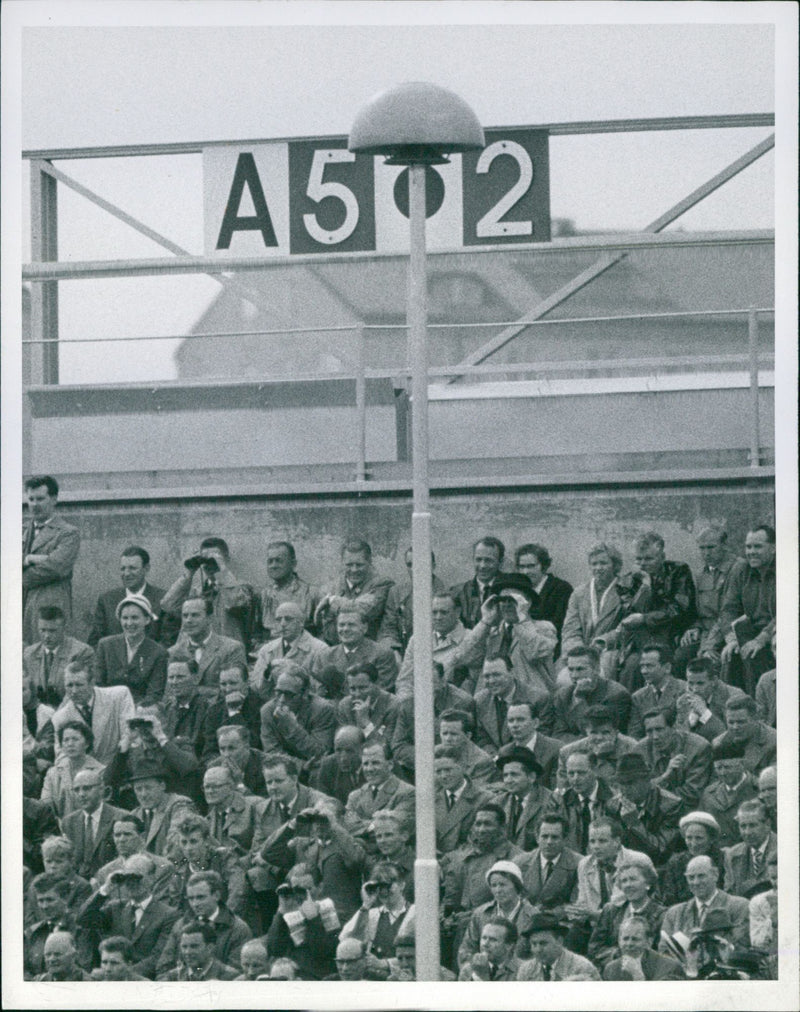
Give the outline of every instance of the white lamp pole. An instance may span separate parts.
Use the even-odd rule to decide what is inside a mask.
[[[483,131],[474,113],[457,95],[435,85],[409,82],[377,95],[358,113],[349,138],[350,151],[387,155],[389,163],[409,166],[410,261],[409,266],[407,320],[412,392],[412,481],[413,485],[412,560],[414,663],[414,734],[416,805],[415,916],[416,980],[435,981],[440,978],[439,871],[436,855],[434,763],[434,724],[431,604],[432,580],[428,461],[428,377],[426,244],[426,166],[446,161],[445,153],[484,148]]]

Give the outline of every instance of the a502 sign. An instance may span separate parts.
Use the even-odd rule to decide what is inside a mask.
[[[361,251],[402,252],[408,248],[408,217],[407,169],[386,165],[383,158],[350,153],[342,137],[257,144],[249,147],[229,145],[205,148],[203,155],[205,239],[205,253],[222,257]],[[548,142],[547,131],[526,129],[487,131],[484,151],[452,156],[448,163],[427,169],[427,239],[429,248],[451,249],[478,245],[546,241],[550,238]]]

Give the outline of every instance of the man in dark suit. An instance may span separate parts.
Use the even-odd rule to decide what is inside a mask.
[[[241,641],[215,632],[212,627],[214,604],[210,598],[198,597],[187,597],[181,606],[181,630],[175,645],[195,660],[198,666],[199,685],[205,694],[213,696],[219,685],[219,675],[222,670],[238,664],[246,668],[245,650]]]
[[[724,849],[724,889],[731,894],[747,897],[755,895],[761,885],[769,889],[767,864],[777,856],[777,836],[770,828],[768,814],[761,800],[755,799],[741,803],[736,816],[741,842]]]
[[[459,607],[461,619],[464,626],[469,629],[473,628],[481,618],[481,606],[494,592],[493,583],[500,571],[505,554],[505,546],[497,537],[487,536],[477,541],[473,547],[473,555],[474,577],[458,587],[454,587],[452,592]]]
[[[122,936],[128,939],[132,945],[135,971],[150,979],[154,979],[157,960],[167,941],[179,912],[153,896],[156,867],[151,857],[145,854],[136,854],[127,859],[122,869],[114,872],[84,904],[78,916],[78,923],[96,933],[96,940],[109,935]]]
[[[729,925],[724,932],[728,938],[736,944],[745,946],[749,944],[749,903],[747,899],[732,895],[718,888],[719,870],[708,855],[700,855],[691,859],[687,865],[685,874],[692,899],[667,908],[662,925],[662,940],[659,944],[659,952],[669,951],[664,940],[678,932],[689,936],[703,925],[712,912],[719,916],[721,921]]]
[[[261,709],[263,702],[258,694],[249,686],[246,667],[237,663],[221,670],[219,677],[219,691],[217,697],[209,701],[203,726],[202,736],[204,744],[201,760],[207,762],[219,755],[217,732],[219,728],[235,725],[242,726],[245,730],[248,743],[252,748],[259,748],[261,744]]]
[[[539,825],[553,807],[554,801],[552,793],[540,784],[541,767],[529,749],[511,744],[501,749],[496,760],[496,764],[501,773],[504,794],[498,795],[506,816],[506,829],[509,840],[525,851],[532,851],[537,846]]]
[[[636,750],[638,744],[634,739],[619,733],[616,724],[616,716],[606,705],[592,705],[586,709],[584,720],[585,736],[563,745],[560,751],[557,775],[557,786],[565,789],[568,785],[566,774],[567,762],[573,751],[589,751],[594,758],[595,773],[612,787],[616,784],[616,769],[618,760],[622,754]]]
[[[28,513],[23,529],[22,566],[23,614],[23,643],[32,644],[36,637],[36,625],[40,607],[55,605],[60,608],[69,626],[72,618],[72,572],[80,547],[79,531],[56,515],[59,487],[57,481],[51,476],[30,477],[25,483],[28,506]]]
[[[535,543],[522,545],[515,551],[515,569],[529,578],[533,586],[535,597],[532,605],[531,614],[534,619],[550,621],[555,627],[558,635],[558,644],[555,656],[558,657],[562,627],[573,588],[571,584],[549,572],[552,561],[550,554],[544,546]]]
[[[527,702],[513,703],[509,706],[506,718],[506,725],[513,744],[529,749],[533,754],[542,769],[539,779],[539,783],[551,790],[555,785],[555,777],[562,741],[549,737],[540,730],[541,716],[543,712],[551,711],[549,700],[540,699],[535,702]]]
[[[337,799],[344,805],[351,792],[363,785],[364,779],[360,764],[362,747],[364,743],[364,736],[362,731],[354,725],[344,725],[338,728],[334,736],[333,754],[322,759],[313,783],[315,789]]]
[[[237,724],[219,726],[216,732],[219,754],[231,769],[237,782],[243,785],[246,793],[262,796],[266,796],[266,787],[263,774],[264,753],[259,749],[250,747],[246,726]]]
[[[563,916],[565,906],[577,898],[577,869],[582,856],[566,847],[567,824],[558,813],[551,813],[542,818],[537,836],[538,845],[522,869],[528,896],[532,904],[540,909],[545,909],[559,917]]]
[[[677,698],[688,690],[685,682],[671,676],[671,649],[664,644],[648,643],[643,646],[639,661],[639,666],[645,685],[632,694],[628,734],[638,740],[645,736],[644,715],[652,710],[663,710],[667,716],[670,724],[674,723]]]
[[[476,811],[486,802],[493,798],[489,793],[475,785],[467,776],[457,750],[440,743],[434,750],[435,804],[436,836],[438,850],[442,853],[448,853],[466,844]]]
[[[122,629],[117,616],[117,607],[122,599],[131,595],[142,595],[148,600],[154,614],[158,618],[164,590],[148,582],[150,563],[150,556],[146,549],[133,545],[123,549],[120,560],[120,575],[122,586],[103,592],[98,599],[87,643],[94,648],[102,638],[120,634]],[[159,640],[159,627],[155,626],[150,635],[154,640]]]
[[[379,739],[391,742],[397,718],[397,699],[393,694],[379,687],[378,682],[379,672],[373,663],[357,663],[346,670],[345,677],[345,686],[348,693],[337,703],[336,716],[338,725],[354,725],[359,727],[363,733],[367,742]]]
[[[482,676],[486,684],[486,688],[479,691],[475,697],[475,707],[477,719],[474,742],[492,755],[496,755],[502,746],[509,743],[511,739],[506,723],[507,712],[511,705],[522,702],[537,703],[541,697],[519,683],[514,676],[510,660],[506,656],[501,655],[484,661]]]
[[[567,654],[567,665],[571,684],[557,689],[554,700],[555,712],[553,736],[569,741],[583,735],[586,711],[591,706],[604,704],[614,713],[616,727],[625,734],[627,729],[631,704],[630,693],[618,683],[600,677],[600,654],[594,647],[575,647]]]
[[[123,810],[107,804],[104,800],[105,788],[101,772],[81,770],[73,778],[73,789],[79,808],[64,818],[62,824],[64,835],[70,839],[75,849],[75,866],[78,874],[87,879],[116,855],[112,834],[114,822],[118,817],[126,814]]]
[[[199,673],[197,663],[189,653],[177,648],[171,648],[169,655],[167,669],[166,692],[159,709],[162,726],[169,739],[181,738],[190,741],[196,754],[199,758],[206,750],[205,739],[205,723],[210,699],[198,691]]]
[[[645,758],[650,769],[653,785],[665,788],[681,798],[685,809],[694,809],[701,793],[710,780],[712,773],[712,748],[705,739],[688,731],[678,730],[671,726],[666,715],[662,710],[655,709],[644,715],[645,735],[637,749]]]
[[[396,768],[402,772],[408,779],[413,781],[415,759],[414,752],[414,695],[399,699],[395,728],[391,743]],[[474,701],[471,695],[445,679],[445,669],[441,663],[433,661],[433,699],[434,717],[437,721],[446,710],[457,710],[468,713],[474,722]]]
[[[598,776],[596,755],[588,747],[571,751],[566,760],[565,777],[568,786],[556,793],[555,806],[567,821],[567,846],[582,854],[588,854],[589,832],[591,822],[606,815],[606,805],[614,794],[605,781]]]
[[[714,778],[703,791],[698,803],[698,810],[710,813],[716,820],[720,828],[718,844],[724,848],[740,841],[736,815],[741,804],[758,796],[756,784],[744,765],[744,746],[729,742],[723,742],[712,746]]]
[[[391,809],[398,813],[407,829],[413,828],[415,820],[415,789],[392,773],[392,761],[389,747],[385,742],[379,741],[363,745],[361,756],[361,766],[366,781],[364,786],[353,791],[347,799],[344,823],[349,832],[357,836],[366,833],[374,813],[380,809]]]
[[[282,753],[293,757],[302,763],[307,776],[318,766],[319,760],[331,750],[335,728],[335,711],[332,703],[310,693],[310,677],[305,670],[286,660],[276,682],[275,697],[261,708],[261,740],[264,753]]]
[[[369,663],[377,669],[377,685],[390,692],[394,691],[398,668],[396,656],[386,643],[377,643],[367,636],[369,625],[366,614],[359,605],[346,603],[339,608],[336,621],[337,644],[315,655],[311,667],[311,674],[325,685],[329,698],[337,698],[341,695],[333,681],[339,681],[343,686],[345,674],[350,668]],[[332,680],[333,671],[338,677]]]
[[[82,667],[91,667],[94,662],[94,653],[90,646],[66,634],[66,621],[64,613],[59,606],[42,606],[37,613],[37,641],[23,649],[23,671],[31,678],[31,685],[39,702],[57,707],[64,698],[64,676],[67,665],[74,661]]]

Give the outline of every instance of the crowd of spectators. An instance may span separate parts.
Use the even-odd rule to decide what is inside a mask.
[[[48,476],[28,479],[23,545],[24,969],[30,980],[415,980],[414,634],[410,582],[398,584],[377,572],[368,543],[356,538],[342,544],[340,577],[328,588],[307,582],[292,543],[276,540],[266,546],[267,587],[257,588],[238,580],[225,539],[207,536],[166,591],[150,583],[148,550],[131,544],[119,558],[119,586],[98,585],[91,629],[82,631],[72,613],[71,580],[80,534],[58,514],[58,483]],[[541,544],[522,544],[509,559],[498,537],[481,536],[472,547],[471,573],[454,588],[433,577],[434,817],[440,872],[441,979],[462,981],[774,979],[777,972],[777,812],[775,633],[775,532],[756,523],[741,546],[727,546],[725,529],[711,525],[697,535],[698,560],[670,560],[658,532],[642,532],[627,557],[611,543],[588,548],[586,580],[576,587],[551,573],[551,553]]]

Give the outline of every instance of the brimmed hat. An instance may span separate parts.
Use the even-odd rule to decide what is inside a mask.
[[[164,764],[159,761],[144,759],[134,765],[128,775],[127,779],[130,784],[140,780],[149,779],[167,780],[168,778]]]
[[[743,744],[738,743],[728,740],[723,740],[712,746],[712,751],[713,761],[717,761],[733,759],[743,759],[745,756],[745,748]]]
[[[496,862],[486,873],[485,878],[488,885],[492,875],[496,873],[502,874],[510,878],[516,882],[521,890],[524,889],[524,882],[522,872],[517,864],[508,860],[501,860]]]
[[[121,599],[116,608],[115,615],[118,621],[120,620],[120,614],[123,607],[132,604],[138,606],[151,621],[156,621],[156,616],[152,609],[151,604],[147,597],[141,594],[129,594]]]
[[[650,779],[650,771],[647,763],[643,756],[638,753],[632,752],[621,755],[617,761],[616,770],[616,777],[618,782],[624,783],[646,779]]]
[[[560,921],[558,917],[553,914],[544,912],[534,914],[531,918],[523,934],[527,936],[539,932],[551,932],[560,935],[566,934],[569,929],[569,926]]]
[[[681,831],[687,826],[691,824],[699,824],[704,826],[719,836],[721,830],[718,822],[710,813],[701,811],[696,811],[687,814],[679,820],[679,828]]]
[[[732,930],[734,926],[732,922],[729,914],[726,910],[719,908],[707,910],[704,920],[701,925],[691,930],[691,935],[711,934],[728,931]]]
[[[495,760],[496,765],[501,772],[506,764],[514,762],[519,763],[528,770],[534,772],[538,775],[541,775],[543,771],[541,764],[537,761],[532,751],[524,746],[510,745],[502,747]]]
[[[533,585],[530,579],[527,575],[519,573],[501,573],[496,576],[492,584],[492,592],[498,595],[502,595],[503,591],[514,591],[525,595],[530,601],[534,601],[535,593]]]

